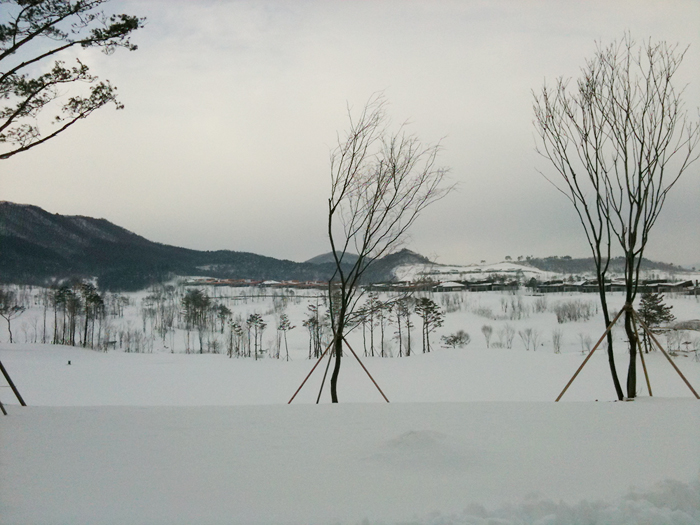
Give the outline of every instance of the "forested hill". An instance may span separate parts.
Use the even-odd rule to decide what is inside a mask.
[[[267,279],[328,280],[334,267],[329,264],[309,264],[277,259],[244,252],[227,251],[198,251],[152,242],[106,220],[80,216],[66,216],[49,213],[39,207],[0,201],[0,282],[46,284],[55,279],[97,277],[100,286],[105,289],[136,290],[173,275],[197,275],[223,278],[263,280]]]
[[[230,279],[326,281],[333,275],[334,266],[327,254],[302,263],[262,256],[251,253],[225,250],[215,251],[199,251],[156,243],[105,220],[81,216],[66,216],[49,213],[39,207],[0,201],[0,282],[46,285],[59,280],[97,277],[100,288],[111,290],[137,290],[174,276],[207,276]],[[390,281],[395,279],[394,270],[397,266],[430,263],[425,257],[407,250],[402,250],[374,262],[366,276],[368,282]],[[594,271],[592,258],[575,259],[566,257],[529,258],[522,262],[542,270],[564,274],[579,275]],[[683,270],[679,266],[643,260],[643,269],[671,272]],[[611,261],[611,272],[621,272],[623,268],[622,258]]]
[[[587,273],[595,272],[595,267],[593,258],[574,258],[567,256],[560,257],[556,256],[541,258],[529,257],[523,262],[543,271],[574,275],[581,275]],[[671,273],[685,270],[682,267],[667,263],[651,261],[643,258],[641,266],[642,270],[657,270]],[[624,273],[624,259],[621,257],[611,258],[609,270],[610,273]]]

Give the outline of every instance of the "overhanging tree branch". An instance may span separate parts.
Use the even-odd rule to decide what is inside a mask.
[[[64,61],[58,61],[47,71],[47,60],[74,47],[87,48],[95,47],[110,55],[119,46],[134,51],[137,47],[129,41],[132,32],[144,26],[145,19],[123,14],[109,16],[97,9],[109,0],[0,0],[7,22],[0,25],[0,146],[0,159],[6,159],[46,142],[108,103],[113,103],[118,110],[124,107],[116,98],[116,88],[107,81],[101,81],[89,73],[89,67],[78,60],[77,66],[66,67]],[[45,125],[56,125],[48,134],[42,134],[39,123],[40,117]],[[78,91],[70,95],[57,88],[69,86]],[[34,73],[42,68],[46,73]],[[46,118],[48,113],[54,113],[52,117]]]

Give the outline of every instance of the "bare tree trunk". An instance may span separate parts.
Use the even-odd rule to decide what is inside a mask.
[[[364,353],[364,357],[368,356],[367,344],[366,329],[366,319],[363,319],[362,324],[363,345]]]
[[[337,385],[341,362],[342,354],[342,336],[336,336],[333,343],[335,359],[333,371],[331,378],[330,384],[331,390],[331,399],[332,403],[338,403]]]
[[[85,317],[84,330],[82,346],[87,347],[88,326],[90,317],[89,312],[89,300],[86,296],[85,301]]]
[[[627,397],[631,399],[636,398],[636,367],[637,343],[632,322],[632,315],[630,311],[625,311],[625,330],[629,343],[629,362],[627,380]]]
[[[403,356],[402,338],[401,321],[401,316],[397,307],[397,319],[398,333],[399,349],[398,356],[401,357]]]
[[[411,339],[410,320],[408,316],[406,318],[407,324],[406,322],[407,334],[407,345],[406,356],[409,357],[411,352]]]
[[[46,324],[47,318],[47,298],[45,295],[44,299],[43,320],[42,342],[42,344],[46,344],[46,332],[47,328]]]
[[[332,403],[338,403],[337,386],[338,379],[341,363],[343,338],[345,326],[345,321],[347,314],[344,304],[341,303],[341,307],[338,316],[334,326],[332,326],[334,330],[333,350],[335,357],[334,367],[330,382],[331,394],[331,399]]]
[[[11,330],[11,323],[9,318],[6,318],[6,320],[8,327],[9,339],[9,343],[13,343],[13,336]]]
[[[616,369],[613,348],[613,342],[612,329],[607,334],[607,349],[608,361],[614,386],[618,400],[622,400],[624,396]],[[605,327],[609,326],[611,321],[608,308],[607,299],[605,291],[605,282],[599,279],[599,293],[601,301],[601,305],[603,312]]]

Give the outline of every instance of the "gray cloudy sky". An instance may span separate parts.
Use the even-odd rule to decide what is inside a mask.
[[[413,230],[407,247],[445,263],[495,262],[507,256],[589,255],[581,227],[569,203],[536,170],[551,170],[535,152],[531,92],[559,76],[576,76],[585,59],[593,55],[596,41],[609,42],[629,30],[636,39],[666,40],[690,46],[678,76],[678,85],[689,83],[684,97],[693,117],[700,103],[700,2],[693,0],[332,1],[251,1],[124,0],[110,2],[109,9],[148,17],[148,25],[134,36],[138,52],[119,51],[110,58],[90,51],[82,56],[96,74],[117,84],[125,111],[103,109],[59,138],[0,164],[0,199],[41,206],[51,212],[102,217],[155,241],[198,249],[230,249],[301,261],[329,250],[325,232],[325,209],[329,183],[328,158],[337,133],[347,126],[346,103],[359,108],[374,92],[384,91],[394,122],[411,121],[411,130],[427,142],[443,141],[442,165],[449,166],[458,190],[426,211]],[[700,266],[700,163],[696,163],[672,192],[651,239],[647,255],[653,259]]]

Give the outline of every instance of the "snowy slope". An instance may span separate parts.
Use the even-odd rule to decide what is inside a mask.
[[[394,273],[398,281],[416,281],[426,279],[431,279],[437,281],[460,280],[484,280],[495,275],[504,276],[510,279],[528,280],[534,277],[539,280],[548,280],[560,276],[552,272],[546,272],[530,266],[509,262],[501,262],[499,263],[461,266],[457,265],[417,264],[400,266],[395,269]]]
[[[518,279],[522,282],[526,282],[532,278],[542,281],[568,278],[572,274],[566,274],[541,270],[527,264],[509,261],[497,262],[499,263],[462,265],[420,264],[410,264],[397,267],[394,271],[395,278],[400,281],[416,281],[430,279],[435,281],[464,280],[473,281],[484,280],[497,275],[510,279]],[[640,279],[667,279],[673,281],[700,280],[700,272],[688,270],[669,272],[656,269],[652,270],[641,270]],[[625,275],[609,271],[607,276],[611,279],[622,279]],[[588,278],[595,279],[594,272],[583,273]]]

